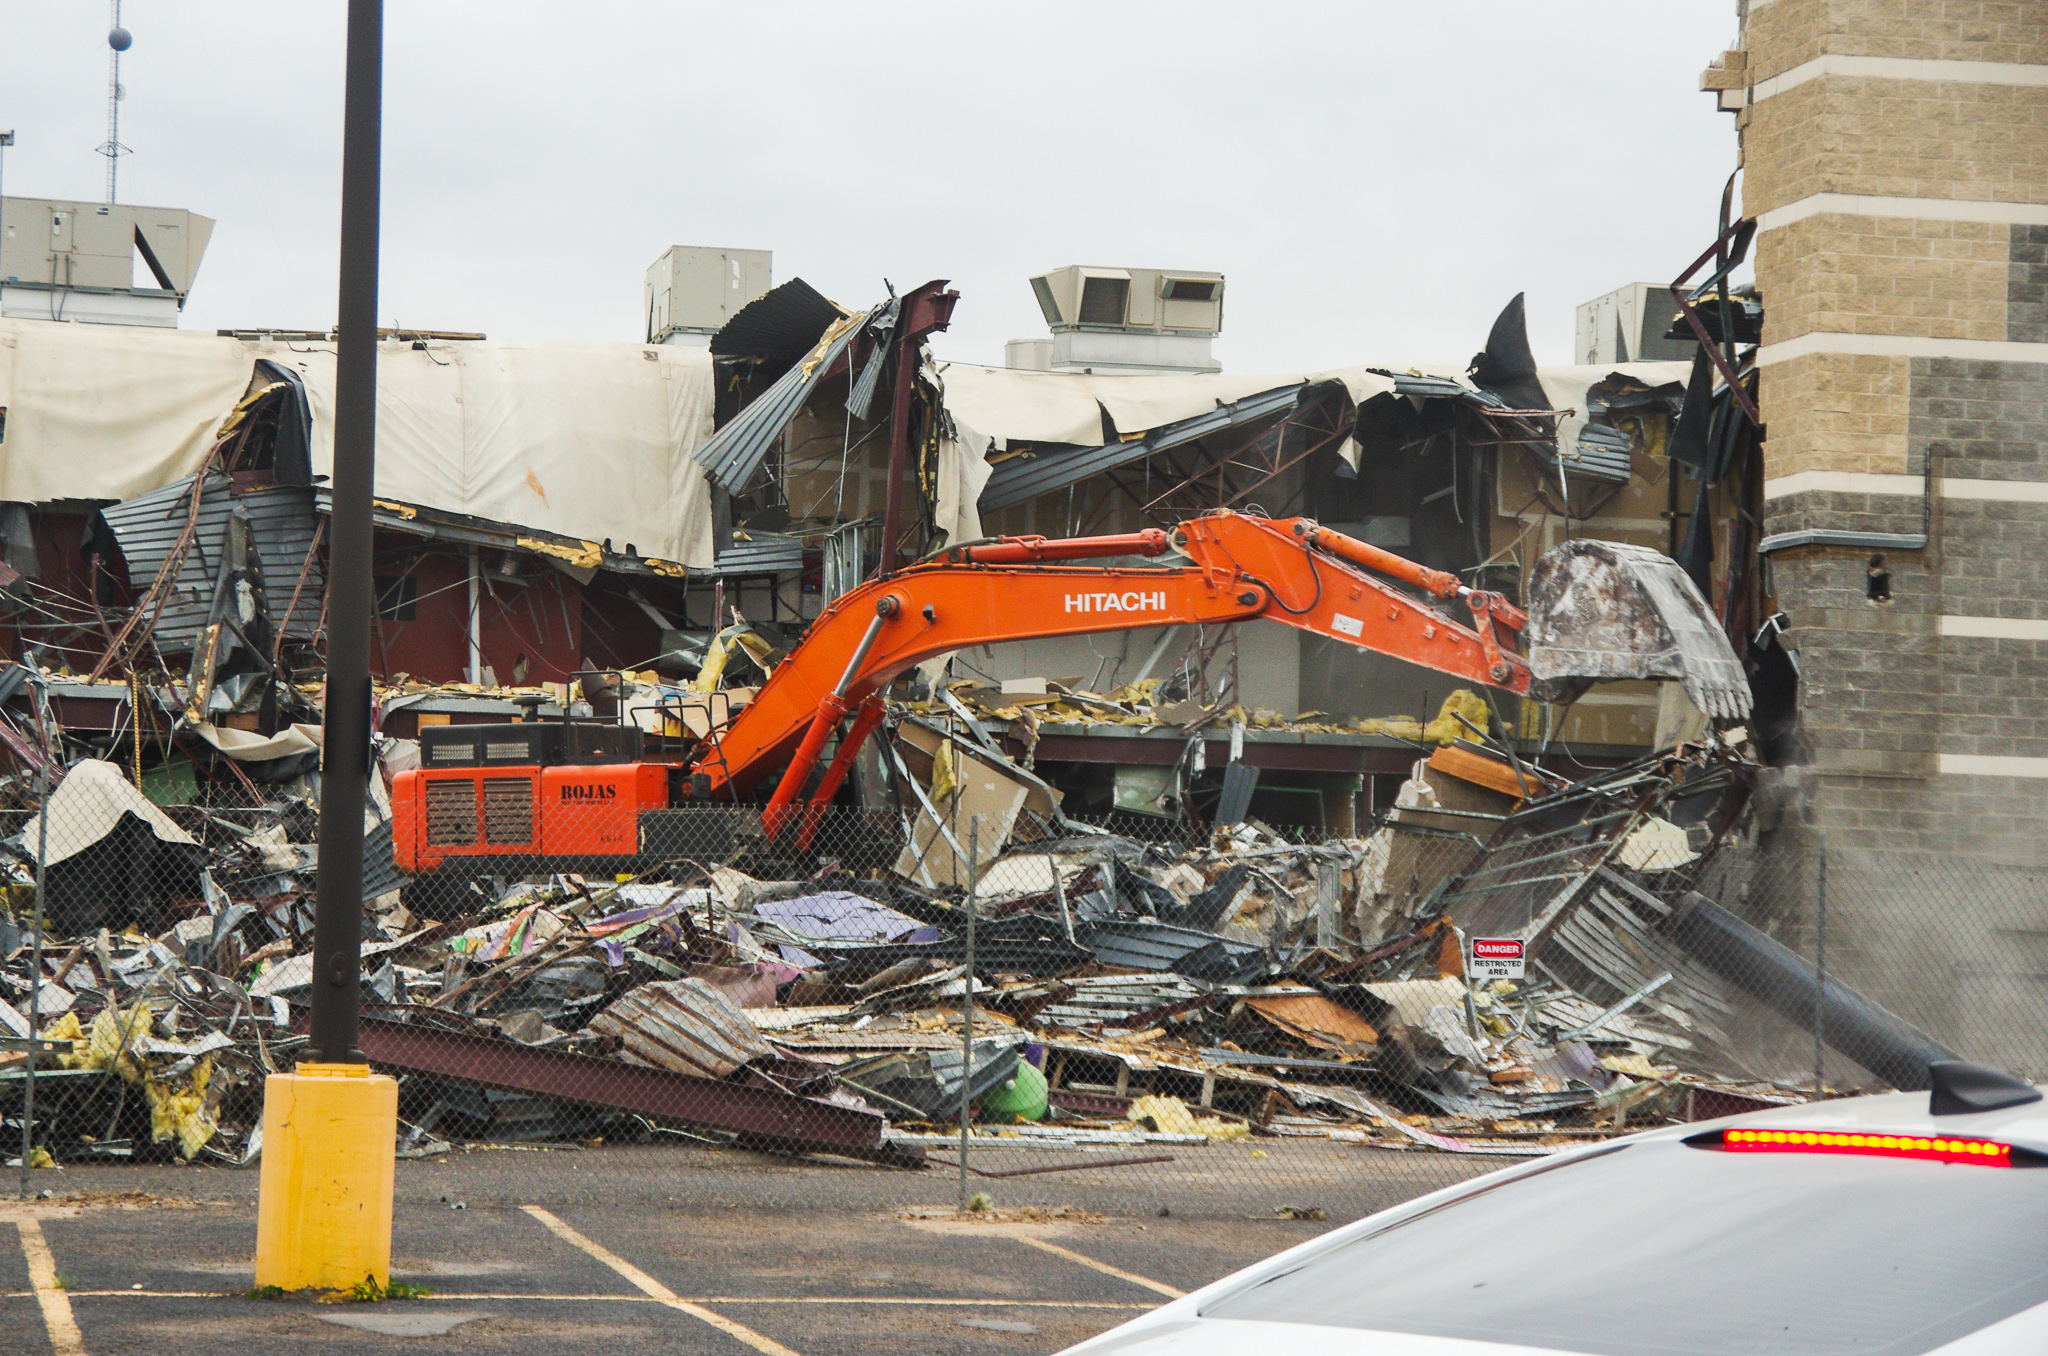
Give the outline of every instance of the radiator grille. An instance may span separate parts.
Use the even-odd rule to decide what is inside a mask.
[[[489,844],[527,844],[533,840],[533,785],[531,777],[493,777],[483,779],[484,824],[485,842]]]
[[[470,846],[476,842],[477,824],[476,784],[470,779],[429,781],[425,789],[426,842],[430,846]]]

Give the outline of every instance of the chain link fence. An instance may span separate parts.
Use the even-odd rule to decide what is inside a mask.
[[[439,1159],[514,1145],[535,1149],[528,1186],[569,1192],[574,1155],[598,1149],[653,1171],[714,1161],[740,1190],[803,1195],[804,1173],[861,1174],[864,1204],[1066,1203],[1088,1209],[1357,1214],[1495,1166],[1641,1128],[1865,1090],[1924,1087],[1928,1062],[1958,1056],[2029,1074],[2041,1071],[2048,880],[1948,858],[1830,850],[1815,837],[1755,842],[1743,804],[1760,770],[1714,743],[1516,796],[1474,787],[1424,764],[1360,837],[1247,821],[1219,830],[1154,816],[1089,824],[1032,809],[1025,794],[985,804],[970,777],[887,809],[799,812],[778,825],[755,806],[638,812],[543,777],[486,767],[376,795],[368,818],[361,1051],[401,1083],[400,1156]],[[115,763],[83,759],[7,810],[0,1112],[25,1185],[48,1165],[257,1161],[263,1076],[299,1058],[310,990],[315,782],[153,803]]]

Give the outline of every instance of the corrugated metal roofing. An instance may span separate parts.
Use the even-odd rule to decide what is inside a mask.
[[[1306,384],[1296,384],[1262,392],[1219,406],[1215,410],[1151,430],[1142,439],[1044,455],[1015,457],[996,466],[978,501],[979,511],[986,513],[1030,499],[1178,445],[1290,409],[1312,388]]]
[[[1587,423],[1581,428],[1573,451],[1560,450],[1562,469],[1568,475],[1614,483],[1627,483],[1633,474],[1630,436],[1618,429]]]
[[[1367,368],[1368,372],[1391,379],[1394,387],[1393,394],[1421,399],[1457,399],[1492,409],[1509,409],[1505,401],[1491,391],[1466,384],[1453,377],[1406,372],[1397,372],[1383,368]]]
[[[747,540],[736,540],[718,553],[710,574],[714,576],[749,576],[800,571],[803,565],[803,544],[800,538],[785,534],[749,530]]]
[[[1401,396],[1411,396],[1425,399],[1444,398],[1462,399],[1474,395],[1473,391],[1450,378],[1409,374],[1393,374],[1394,394]]]
[[[316,554],[308,568],[316,523],[311,486],[275,486],[232,494],[228,475],[209,476],[202,494],[196,530],[155,628],[158,645],[168,652],[188,651],[210,613],[228,519],[234,508],[245,510],[262,565],[271,626],[297,639],[311,639],[318,621],[325,572]],[[139,593],[150,587],[187,522],[192,478],[186,477],[150,494],[103,509],[101,514],[116,538],[128,568],[130,585]],[[304,568],[306,581],[287,628],[284,617]]]
[[[619,1058],[625,1061],[708,1078],[721,1078],[756,1058],[771,1058],[776,1054],[737,1007],[702,981],[694,978],[643,984],[627,993],[588,1023],[588,1031],[620,1040]]]
[[[778,438],[865,323],[870,313],[863,313],[835,325],[802,360],[690,455],[707,469],[710,480],[731,493],[743,493]]]
[[[1040,1010],[1035,1019],[1038,1023],[1063,1026],[1118,1025],[1121,1020],[1200,997],[1205,991],[1180,976],[1117,976],[1087,977],[1065,981],[1075,992],[1068,998]]]
[[[1101,963],[1155,971],[1168,971],[1182,958],[1220,940],[1215,934],[1146,920],[1102,920],[1088,923],[1076,930],[1077,941],[1094,951]]]
[[[406,882],[396,868],[392,824],[386,818],[365,834],[362,891],[364,901],[369,902],[384,894],[401,888]]]
[[[709,349],[714,356],[760,358],[766,363],[787,368],[808,353],[844,312],[799,277],[774,288],[738,311],[710,340]]]

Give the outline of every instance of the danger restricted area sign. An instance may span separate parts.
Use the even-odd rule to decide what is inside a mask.
[[[1475,937],[1470,940],[1469,974],[1476,979],[1522,979],[1525,974],[1525,943],[1518,938],[1493,938]]]

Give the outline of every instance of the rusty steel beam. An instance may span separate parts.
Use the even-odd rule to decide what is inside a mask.
[[[1686,284],[1708,261],[1719,257],[1720,265],[1707,282],[1720,284],[1725,297],[1727,275],[1744,259],[1757,225],[1755,218],[1747,218],[1725,226],[1720,236],[1669,286],[1669,291],[1699,343],[1754,426],[1761,428],[1763,423],[1758,408],[1743,386],[1740,376],[1732,366],[1733,336],[1724,332],[1727,356],[1713,342],[1690,299]],[[1727,203],[1724,197],[1723,208],[1725,215]]]
[[[911,401],[923,342],[930,333],[947,329],[959,293],[946,290],[947,280],[932,280],[903,297],[893,342],[896,347],[889,458],[879,570],[879,577],[887,577],[897,571],[903,525],[902,495],[908,471],[907,458]]]
[[[423,1074],[650,1116],[670,1118],[739,1135],[745,1147],[796,1153],[829,1153],[903,1167],[924,1166],[923,1146],[886,1139],[883,1115],[764,1088],[692,1076],[553,1049],[531,1047],[510,1040],[438,1029],[419,1023],[365,1018],[360,1021],[358,1046],[372,1064],[388,1070]]]

